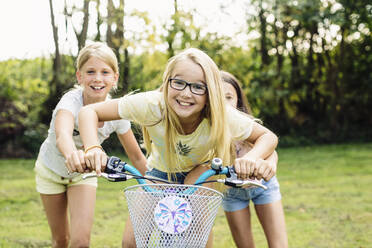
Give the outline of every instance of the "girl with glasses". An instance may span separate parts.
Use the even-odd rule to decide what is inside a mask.
[[[171,58],[166,67],[163,77],[163,83],[158,90],[127,95],[122,98],[84,107],[79,114],[79,123],[83,142],[85,147],[95,147],[87,152],[85,158],[87,164],[99,174],[103,169],[107,160],[107,156],[102,149],[98,147],[97,130],[97,122],[121,119],[126,119],[139,123],[143,128],[144,141],[148,156],[147,164],[149,171],[145,174],[179,183],[193,183],[198,176],[209,167],[201,166],[214,157],[220,157],[225,164],[233,164],[240,178],[245,179],[257,173],[255,166],[255,161],[260,158],[265,158],[274,152],[278,141],[276,135],[261,125],[255,122],[247,115],[225,104],[225,100],[220,72],[213,60],[206,53],[194,48],[190,48]],[[234,159],[232,142],[238,140],[246,140],[254,145],[252,149],[241,158]],[[135,246],[132,226],[128,220],[124,237],[123,247]],[[208,241],[207,247],[211,247],[212,242]]]

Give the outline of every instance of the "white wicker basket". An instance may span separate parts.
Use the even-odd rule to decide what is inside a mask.
[[[217,212],[222,202],[223,195],[217,191],[206,187],[200,186],[176,184],[146,184],[132,186],[125,189],[125,195],[127,200],[130,217],[133,225],[136,242],[137,247],[205,247],[209,235]]]

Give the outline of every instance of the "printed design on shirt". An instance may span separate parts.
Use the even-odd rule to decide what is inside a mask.
[[[193,149],[186,144],[182,144],[182,143],[180,140],[177,144],[177,150],[178,154],[182,155],[183,156],[187,156],[191,151]]]

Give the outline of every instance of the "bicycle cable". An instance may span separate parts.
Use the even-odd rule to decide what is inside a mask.
[[[192,184],[195,185],[199,185],[207,183],[209,183],[220,182],[217,180],[208,180],[210,181],[206,181],[198,183]]]
[[[123,172],[118,172],[115,174],[122,175],[127,175],[131,176],[135,179],[141,179],[148,180],[154,183],[157,181],[158,182],[166,183],[168,184],[172,184],[171,182],[158,178],[150,178],[148,177],[135,175],[131,173]]]

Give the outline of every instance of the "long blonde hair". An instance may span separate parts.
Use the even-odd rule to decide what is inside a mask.
[[[189,48],[169,59],[167,66],[163,75],[163,83],[160,88],[163,93],[165,104],[165,108],[163,111],[163,117],[161,121],[164,121],[165,127],[165,143],[166,145],[165,160],[170,173],[177,171],[182,157],[177,153],[177,141],[176,139],[177,133],[183,134],[183,132],[178,116],[171,108],[168,101],[168,91],[169,81],[176,66],[180,61],[189,60],[200,66],[204,73],[208,90],[208,99],[201,115],[209,121],[210,129],[210,133],[209,142],[212,146],[210,152],[204,156],[204,160],[207,161],[214,157],[219,157],[223,160],[225,164],[231,164],[231,135],[226,121],[225,100],[224,94],[222,88],[222,82],[220,72],[217,66],[214,62],[207,54],[200,50],[195,48]],[[143,132],[146,150],[151,154],[151,141],[145,126]]]

